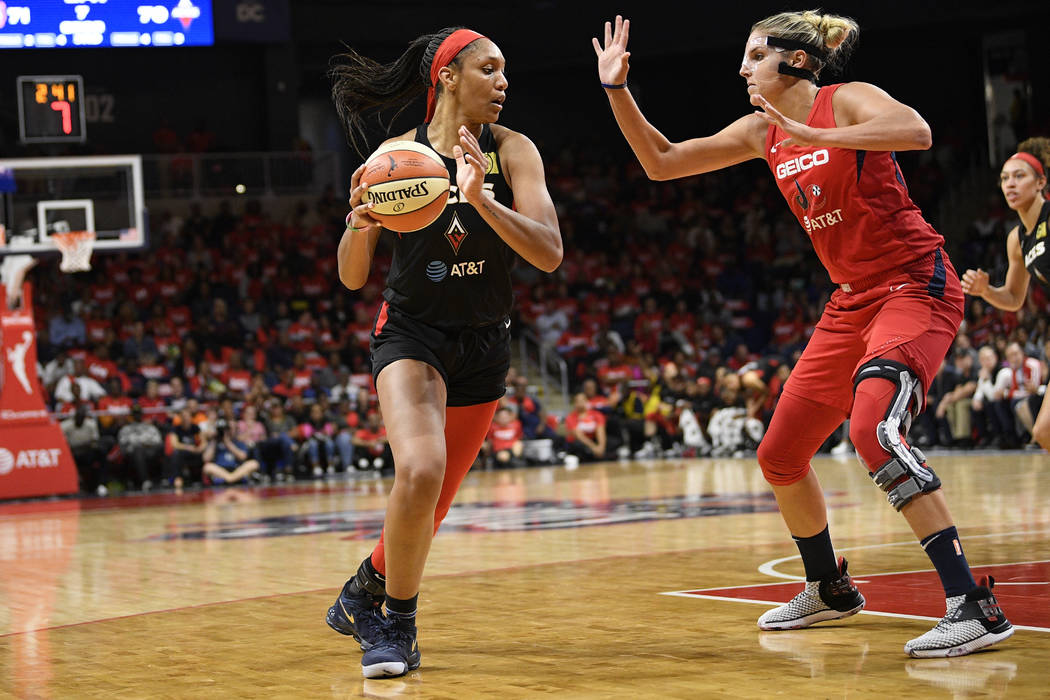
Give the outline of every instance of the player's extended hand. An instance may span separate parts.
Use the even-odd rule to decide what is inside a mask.
[[[488,164],[488,160],[477,139],[466,126],[460,126],[459,130],[460,144],[453,146],[453,155],[457,164],[456,180],[459,192],[460,201],[466,201],[476,205],[480,204],[483,190],[484,179]]]
[[[964,293],[974,296],[980,296],[988,289],[989,283],[989,275],[984,271],[980,269],[974,270],[969,268],[963,275],[961,279],[961,286]]]
[[[605,22],[604,31],[604,47],[597,38],[592,38],[592,43],[598,59],[598,69],[600,81],[607,84],[620,84],[625,83],[629,67],[630,52],[626,50],[629,33],[630,21],[617,14],[615,21],[615,28],[611,22]]]
[[[753,93],[750,99],[752,105],[762,108],[755,112],[769,123],[778,126],[790,136],[781,143],[785,146],[807,146],[818,145],[816,141],[820,130],[788,118],[771,105],[760,93]]]
[[[351,207],[351,215],[349,219],[349,226],[360,231],[371,232],[370,229],[381,227],[381,222],[371,216],[372,203],[366,203],[362,201],[363,194],[367,189],[367,184],[362,184],[361,179],[366,166],[362,164],[352,175],[349,203]]]

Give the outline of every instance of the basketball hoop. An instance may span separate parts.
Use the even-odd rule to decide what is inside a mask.
[[[59,267],[62,272],[70,272],[87,271],[91,269],[90,260],[96,236],[94,231],[75,231],[62,233],[56,232],[51,235],[51,239],[62,254],[62,260]]]

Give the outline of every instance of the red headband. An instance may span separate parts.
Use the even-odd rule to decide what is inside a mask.
[[[1039,177],[1045,177],[1044,167],[1038,158],[1026,152],[1018,152],[1009,157],[1007,160],[1014,159],[1020,159],[1029,164]]]
[[[427,110],[425,122],[429,123],[433,118],[436,107],[436,86],[438,82],[438,75],[440,70],[450,64],[453,59],[468,45],[478,39],[486,37],[478,33],[467,29],[459,29],[450,34],[441,44],[436,52],[430,68],[430,86],[427,92]]]

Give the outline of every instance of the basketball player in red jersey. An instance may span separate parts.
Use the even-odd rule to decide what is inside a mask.
[[[1020,225],[1013,228],[1007,236],[1008,267],[1004,284],[999,287],[990,286],[988,274],[982,270],[967,270],[962,277],[962,287],[965,293],[978,296],[997,308],[1012,311],[1020,309],[1025,301],[1032,276],[1050,290],[1050,256],[1047,252],[1047,236],[1050,225],[1050,201],[1046,199],[1048,179],[1047,174],[1050,170],[1050,138],[1034,137],[1020,143],[1016,153],[1006,160],[1000,174],[1000,185],[1008,206],[1019,215]],[[1043,400],[1031,428],[1032,437],[1045,449],[1050,450],[1050,401]]]
[[[784,389],[757,457],[805,563],[806,588],[789,603],[764,613],[757,622],[761,629],[792,629],[856,614],[865,602],[847,573],[845,560],[836,560],[828,530],[824,496],[809,460],[834,429],[848,416],[852,442],[878,485],[907,520],[937,570],[945,590],[947,613],[934,629],[904,645],[908,654],[921,657],[962,655],[1009,637],[1013,631],[991,592],[992,581],[974,582],[938,480],[921,453],[905,442],[911,418],[921,410],[928,387],[956,333],[963,314],[963,297],[957,276],[941,246],[944,241],[910,200],[893,151],[929,148],[931,130],[919,114],[871,84],[857,82],[817,87],[817,77],[824,67],[843,61],[859,30],[854,20],[811,12],[785,12],[755,23],[747,40],[741,70],[752,105],[759,108],[711,136],[672,143],[646,121],[627,88],[629,22],[620,17],[605,26],[604,45],[594,38],[600,78],[617,122],[649,177],[659,181],[721,169],[754,158],[765,159],[790,207],[809,236],[832,281],[838,286]]]
[[[391,238],[393,259],[371,340],[372,370],[394,460],[395,474],[380,542],[347,583],[326,617],[329,626],[362,642],[364,677],[399,676],[420,665],[415,622],[418,591],[432,538],[481,447],[490,426],[510,363],[509,313],[513,302],[510,270],[518,256],[546,273],[555,270],[563,258],[560,230],[537,149],[527,137],[497,124],[506,95],[505,59],[495,43],[474,31],[451,28],[415,39],[404,54],[390,65],[381,65],[350,50],[331,70],[334,101],[354,146],[363,143],[363,118],[371,110],[403,107],[426,90],[427,112],[424,124],[391,140],[413,140],[429,146],[441,155],[454,183],[445,211],[428,228]],[[362,287],[368,278],[381,227],[362,198],[362,165],[351,177],[351,212],[337,251],[339,278],[350,290]]]

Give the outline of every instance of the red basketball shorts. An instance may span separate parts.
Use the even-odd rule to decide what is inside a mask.
[[[784,392],[839,408],[848,414],[853,407],[853,377],[863,364],[895,348],[905,356],[907,365],[918,375],[923,387],[927,391],[956,335],[964,313],[964,298],[957,273],[943,250],[939,249],[900,269],[854,284],[841,286],[833,293],[811,338],[785,385]]]

